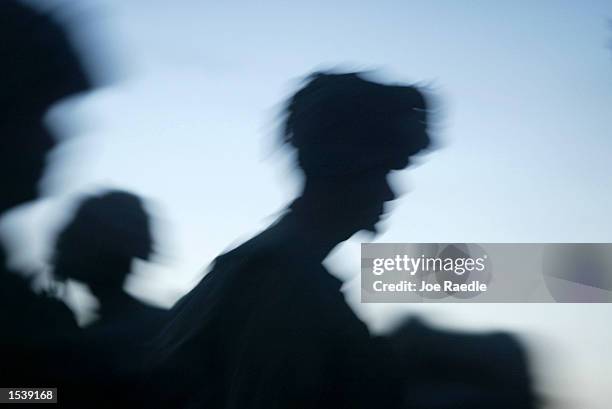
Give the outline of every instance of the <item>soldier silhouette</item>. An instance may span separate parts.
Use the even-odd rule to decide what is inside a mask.
[[[0,98],[0,214],[36,198],[39,179],[43,173],[47,154],[54,147],[56,142],[43,123],[45,112],[58,101],[89,89],[90,82],[72,45],[63,29],[49,17],[34,11],[16,1],[7,0],[0,3],[0,54],[2,61],[0,69],[0,81],[2,85]],[[37,295],[31,289],[29,281],[6,267],[4,251],[0,247],[0,326],[2,330],[0,341],[0,382],[4,387],[49,385],[49,379],[57,380],[55,359],[58,355],[58,349],[79,332],[76,322],[70,310],[59,300],[43,295]]]
[[[124,334],[128,337],[125,342],[135,341],[146,338],[157,332],[157,327],[164,318],[165,310],[143,302],[127,293],[124,289],[125,282],[132,270],[132,264],[135,259],[149,260],[153,250],[153,242],[149,217],[139,197],[129,192],[114,190],[83,199],[72,218],[58,236],[55,247],[54,264],[54,276],[61,281],[72,279],[85,283],[99,302],[98,319],[88,328],[95,332],[115,331],[117,335]]]
[[[390,356],[384,343],[372,336],[346,303],[340,289],[342,283],[331,275],[321,264],[334,247],[360,230],[374,231],[387,203],[396,197],[388,182],[389,172],[406,168],[412,156],[427,148],[430,143],[427,127],[427,106],[424,95],[414,86],[386,85],[368,80],[358,73],[315,73],[287,104],[283,141],[296,149],[299,169],[306,175],[303,189],[279,220],[259,235],[216,259],[211,271],[174,309],[171,322],[158,341],[160,366],[176,388],[167,405],[196,407],[253,408],[371,407],[384,401],[395,402],[401,399],[394,381],[384,384],[395,375],[382,373]]]
[[[99,195],[88,197],[81,202],[72,218],[58,236],[55,247],[54,264],[54,276],[61,281],[68,279],[74,279],[87,285],[100,304],[98,319],[91,327],[101,329],[105,327],[121,327],[121,323],[136,322],[130,327],[137,326],[146,332],[156,332],[145,328],[163,320],[164,310],[143,302],[128,294],[124,289],[125,282],[132,270],[132,264],[135,259],[148,260],[153,252],[153,242],[149,217],[139,197],[129,192],[114,190]]]
[[[127,403],[140,392],[134,387],[136,378],[140,375],[142,346],[159,330],[166,317],[167,311],[139,300],[125,291],[124,286],[135,259],[149,260],[153,250],[153,242],[149,216],[140,198],[129,192],[114,190],[88,197],[82,200],[72,217],[58,236],[55,247],[53,276],[60,281],[70,279],[79,281],[87,285],[99,302],[98,319],[85,328],[79,350],[87,364],[79,368],[88,388],[83,398],[96,400],[102,408],[120,402]]]
[[[531,407],[531,398],[522,353],[514,340],[504,334],[472,336],[435,331],[417,321],[409,321],[390,336],[374,337],[348,306],[340,290],[342,284],[320,264],[333,248],[362,229],[374,232],[387,203],[396,197],[387,180],[390,172],[408,167],[411,157],[431,146],[428,128],[428,102],[417,87],[376,83],[357,73],[314,73],[287,103],[283,141],[296,149],[298,165],[306,178],[300,194],[274,224],[251,240],[216,258],[208,275],[174,307],[170,322],[157,340],[151,354],[157,370],[150,382],[164,386],[155,388],[154,398],[166,407],[246,409],[251,408],[306,408],[439,407]],[[511,376],[494,377],[496,370],[486,366],[499,355],[501,366],[511,363]],[[463,352],[474,358],[482,347],[487,359],[464,359]],[[502,384],[508,378],[519,381]]]

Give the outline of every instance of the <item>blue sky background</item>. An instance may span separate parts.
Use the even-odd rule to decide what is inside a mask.
[[[438,96],[440,114],[436,128],[441,148],[423,158],[420,166],[394,175],[395,186],[405,195],[395,203],[380,242],[612,242],[612,51],[607,47],[612,39],[612,3],[605,1],[518,1],[508,2],[474,1],[248,2],[232,1],[90,0],[79,2],[78,8],[59,7],[56,11],[71,24],[80,43],[89,53],[89,64],[105,85],[88,95],[63,103],[49,113],[49,123],[65,140],[54,156],[42,189],[49,197],[15,212],[2,223],[5,231],[21,233],[11,241],[14,263],[28,269],[44,269],[52,238],[77,195],[105,187],[127,188],[148,198],[157,221],[159,256],[151,263],[140,263],[128,287],[133,294],[167,306],[197,282],[204,268],[216,255],[267,225],[297,191],[301,178],[292,171],[290,154],[275,145],[279,105],[305,74],[319,68],[377,69],[380,78],[425,84]],[[372,240],[362,235],[338,249],[328,261],[331,269],[346,281],[346,296],[372,328],[380,329],[407,312],[421,312],[440,324],[470,329],[501,328],[517,330],[526,337],[533,352],[541,389],[569,407],[604,408],[612,397],[609,387],[612,305],[359,305],[359,242]],[[92,310],[91,300],[75,285],[70,296],[86,317]],[[52,9],[69,1],[37,2]]]

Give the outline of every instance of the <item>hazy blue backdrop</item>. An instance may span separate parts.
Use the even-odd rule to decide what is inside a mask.
[[[277,146],[277,120],[282,102],[304,75],[318,68],[375,69],[380,78],[426,84],[439,100],[436,127],[440,149],[422,159],[419,166],[393,176],[398,190],[403,192],[377,241],[398,242],[612,242],[612,58],[609,1],[318,1],[298,2],[94,0],[37,2],[71,24],[74,34],[89,57],[89,64],[103,86],[89,94],[57,106],[49,115],[49,123],[65,142],[56,152],[42,187],[48,198],[15,212],[2,223],[5,230],[22,233],[10,243],[13,263],[34,272],[46,268],[52,238],[78,195],[107,187],[127,188],[148,198],[157,221],[159,255],[150,263],[140,263],[128,287],[133,294],[167,306],[195,284],[212,258],[270,223],[299,187],[300,177],[294,173],[290,154]],[[359,305],[359,242],[373,239],[362,235],[338,249],[329,260],[329,267],[346,281],[346,297],[373,329],[381,329],[406,312],[421,312],[437,323],[469,329],[498,328],[518,330],[528,341],[534,356],[540,389],[554,401],[553,407],[605,408],[612,399],[611,305]],[[91,299],[75,284],[68,297],[85,321],[95,309]]]

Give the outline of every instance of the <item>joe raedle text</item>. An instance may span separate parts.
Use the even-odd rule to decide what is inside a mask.
[[[381,280],[377,280],[373,282],[373,290],[376,292],[428,292],[450,292],[454,293],[459,292],[483,292],[487,291],[487,284],[479,281],[474,281],[467,283],[457,283],[450,280],[444,280],[441,285],[439,282],[432,283],[422,280],[419,282],[415,282],[404,280],[393,283],[386,283]]]
[[[472,293],[476,294],[486,292],[488,288],[487,283],[480,281],[475,277],[470,277],[470,273],[478,273],[485,270],[487,262],[487,255],[485,254],[480,257],[472,257],[468,256],[456,257],[427,256],[423,254],[412,256],[405,254],[396,254],[390,257],[373,258],[370,271],[372,275],[371,290],[377,293],[444,293],[448,294],[467,293]]]

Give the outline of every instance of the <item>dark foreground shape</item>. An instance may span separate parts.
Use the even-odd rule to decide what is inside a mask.
[[[297,150],[298,165],[306,177],[302,192],[279,220],[258,236],[216,259],[210,272],[173,310],[171,320],[150,352],[154,375],[149,380],[152,399],[162,407],[217,408],[234,409],[419,407],[428,408],[485,407],[531,408],[530,388],[526,378],[525,360],[517,343],[506,336],[476,337],[443,334],[420,326],[385,337],[374,337],[344,301],[341,285],[321,264],[332,249],[362,229],[374,231],[387,202],[396,198],[387,180],[389,172],[407,167],[412,156],[429,147],[427,100],[421,91],[411,86],[385,85],[365,80],[359,73],[337,74],[318,73],[310,77],[305,85],[288,101],[284,140]],[[495,365],[469,366],[462,354],[479,350]],[[514,386],[507,388],[489,374],[501,375],[511,366],[508,378]],[[420,350],[420,363],[408,358],[408,351]],[[510,389],[519,396],[508,407]],[[456,381],[466,367],[468,376]],[[444,392],[429,394],[432,389]]]

